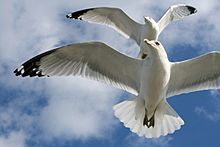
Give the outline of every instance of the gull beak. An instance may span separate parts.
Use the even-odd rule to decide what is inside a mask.
[[[148,17],[144,16],[144,19],[148,19]]]
[[[148,39],[144,39],[144,42],[149,45],[150,45],[150,41]]]

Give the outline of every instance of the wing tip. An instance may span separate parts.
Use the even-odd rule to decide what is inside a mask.
[[[32,77],[36,76],[41,77],[46,75],[43,75],[41,70],[39,70],[39,67],[34,67],[37,65],[35,64],[30,64],[24,65],[23,63],[23,65],[16,69],[14,71],[15,76],[19,76],[24,77],[28,76]]]
[[[18,76],[23,75],[21,74],[25,71],[23,71],[24,66],[23,65],[18,68],[14,70],[15,75]]]
[[[81,10],[71,13],[67,14],[66,17],[66,18],[73,19],[78,19],[82,20],[80,16],[81,16],[89,11],[96,9],[94,8],[90,8]]]
[[[194,14],[197,13],[197,9],[191,6],[187,5],[186,6],[188,10],[189,10],[190,14]]]
[[[15,75],[18,76],[26,77],[27,76],[33,77],[36,76],[40,77],[45,76],[42,72],[43,71],[39,68],[41,65],[41,59],[46,56],[51,54],[57,50],[55,49],[48,51],[38,55],[34,57],[27,61],[19,67],[18,68],[14,70]]]

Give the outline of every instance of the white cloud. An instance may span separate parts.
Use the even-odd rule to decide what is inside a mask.
[[[36,78],[20,78],[14,76],[12,71],[24,61],[37,54],[58,45],[62,45],[66,43],[96,40],[102,41],[119,50],[131,55],[137,54],[137,47],[133,41],[124,38],[113,30],[104,26],[97,25],[66,19],[64,14],[81,9],[90,7],[105,6],[120,7],[130,16],[136,20],[143,23],[143,16],[152,16],[157,20],[171,4],[186,3],[191,4],[198,8],[198,13],[185,19],[170,25],[161,35],[161,39],[168,51],[172,51],[174,46],[186,44],[194,47],[199,45],[198,52],[200,49],[213,50],[218,50],[220,35],[215,35],[220,33],[219,23],[220,13],[218,0],[206,1],[205,0],[192,2],[188,0],[182,1],[177,0],[166,2],[162,0],[152,1],[143,0],[135,1],[131,0],[109,1],[106,2],[102,0],[93,1],[83,0],[80,1],[72,0],[61,1],[57,0],[52,1],[36,0],[22,0],[18,2],[17,0],[2,0],[0,7],[1,36],[0,39],[0,84],[5,88],[10,89],[13,94],[14,90],[20,94],[13,102],[9,102],[10,107],[7,109],[1,109],[0,118],[0,124],[5,130],[16,123],[18,127],[26,132],[30,128],[37,122],[46,135],[54,137],[64,136],[68,138],[81,139],[86,139],[90,137],[101,137],[105,136],[107,131],[113,131],[114,121],[111,107],[114,103],[116,98],[120,97],[120,91],[98,83],[78,78],[71,77],[65,78],[56,77],[47,79],[47,78],[40,79]],[[39,96],[48,99],[48,105],[42,109],[33,104],[32,108],[39,112],[35,116],[23,114],[24,109],[15,109],[18,108],[28,108],[31,104],[35,103]],[[170,137],[163,142],[169,144]],[[5,140],[10,139],[10,134],[8,138],[3,137]],[[21,104],[19,107],[14,104]],[[124,4],[129,2],[129,6]],[[26,122],[26,126],[21,123]],[[140,139],[140,143],[145,142]],[[207,112],[202,110],[201,113]],[[24,140],[29,138],[23,137]],[[159,140],[154,142],[161,142]]]
[[[203,117],[207,118],[209,120],[216,122],[220,120],[220,100],[219,98],[220,94],[219,90],[212,90],[211,89],[210,94],[212,97],[210,99],[212,109],[213,109],[215,110],[210,110],[207,108],[202,106],[198,106],[195,108],[195,112],[199,115],[201,115]]]
[[[11,132],[9,135],[5,136],[0,136],[0,146],[3,147],[26,147],[25,141],[26,137],[26,136],[23,132],[19,131],[21,132]]]
[[[196,106],[195,111],[198,115],[203,115],[201,116],[207,118],[207,119],[215,122],[220,120],[220,108],[216,109],[215,112],[213,112],[207,111],[207,109],[203,107],[197,107]]]
[[[169,147],[171,142],[173,139],[173,138],[169,136],[157,138],[158,139],[148,139],[141,137],[136,137],[138,136],[131,134],[133,135],[129,135],[125,140],[126,141],[128,146],[131,147],[138,147],[142,146],[153,147]]]
[[[68,138],[86,139],[90,137],[96,138],[103,137],[106,133],[110,131],[114,124],[112,107],[113,103],[119,96],[119,91],[115,89],[105,86],[93,81],[89,81],[84,79],[78,78],[70,79],[72,78],[57,78],[58,77],[48,80],[48,88],[47,90],[50,98],[49,102],[49,106],[44,108],[41,114],[41,118],[42,126],[45,132],[50,136],[55,137],[60,136],[64,136]]]

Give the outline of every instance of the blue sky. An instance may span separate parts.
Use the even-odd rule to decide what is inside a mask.
[[[160,0],[140,0],[136,1],[128,0],[109,1],[97,0],[92,1],[84,0],[66,0],[62,1],[56,0],[51,1],[37,0],[1,0],[0,11],[0,80],[0,147],[68,147],[77,146],[81,147],[86,146],[124,146],[137,147],[141,146],[156,147],[166,147],[185,146],[189,147],[198,146],[204,147],[209,146],[216,147],[220,145],[220,92],[216,90],[197,92],[176,96],[168,99],[169,102],[185,122],[184,126],[173,134],[157,139],[147,139],[138,137],[126,128],[114,117],[112,107],[116,103],[133,96],[113,87],[77,77],[26,78],[14,77],[13,70],[26,60],[40,53],[58,46],[73,43],[96,40],[104,42],[116,49],[132,56],[137,56],[138,48],[134,41],[126,39],[118,33],[110,28],[104,26],[92,24],[66,19],[65,15],[70,12],[91,7],[105,6],[118,7],[124,10],[127,14],[140,23],[144,23],[143,16],[151,16],[157,21],[167,8],[173,4],[184,3],[192,5],[198,9],[198,13],[183,20],[173,23],[161,33],[160,39],[167,51],[170,61],[179,61],[188,59],[213,50],[219,50],[220,41],[220,4],[218,0],[197,0],[193,1],[187,0],[174,0],[167,2]]]

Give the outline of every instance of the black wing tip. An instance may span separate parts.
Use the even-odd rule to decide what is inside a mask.
[[[66,15],[66,18],[73,19],[80,19],[81,20],[80,16],[81,16],[89,11],[96,9],[94,8],[87,8],[89,9],[80,10]]]
[[[36,77],[34,76],[41,77],[46,75],[43,75],[41,71],[40,72],[39,68],[35,68],[34,66],[31,66],[35,64],[33,64],[30,66],[27,64],[28,65],[23,65],[20,67],[14,70],[15,76],[19,76],[24,77],[28,76],[31,77]]]
[[[49,51],[48,51],[38,55],[29,60],[20,66],[19,68],[15,69],[14,73],[15,73],[16,76],[20,76],[24,77],[28,76],[32,77],[36,76],[40,77],[45,76],[42,72],[43,71],[39,68],[41,64],[41,59],[46,56],[51,54],[52,53],[56,51],[56,49],[54,49]]]
[[[195,14],[197,11],[197,9],[191,6],[188,5],[186,6],[187,8],[190,12],[190,14]]]
[[[20,67],[14,70],[14,74],[17,76],[18,76],[22,75],[23,69],[23,65],[20,66]]]
[[[40,77],[45,75],[42,74],[42,72],[39,68],[40,64],[39,66],[39,62],[38,60],[30,59],[30,60],[21,65],[20,67],[14,70],[14,72],[16,76],[20,76],[24,77],[28,76],[32,77],[36,76]]]
[[[20,76],[21,75],[21,71],[18,71],[18,67],[15,71],[14,69],[14,73],[16,76]]]

